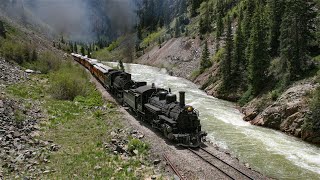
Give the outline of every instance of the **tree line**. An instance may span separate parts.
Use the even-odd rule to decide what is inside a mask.
[[[315,39],[316,27],[315,22],[317,14],[315,10],[315,3],[311,0],[245,0],[238,4],[235,13],[231,13],[230,9],[236,5],[231,1],[217,0],[214,8],[210,8],[210,4],[206,6],[206,12],[201,17],[199,25],[199,33],[204,35],[208,33],[215,32],[216,44],[216,51],[223,48],[225,52],[220,64],[220,70],[222,81],[221,91],[228,93],[240,89],[247,91],[247,96],[255,96],[264,90],[267,82],[274,83],[280,90],[291,82],[299,79],[306,75],[312,67],[311,54],[319,54],[319,46],[314,43]],[[200,69],[209,67],[203,65],[205,61],[210,61],[206,54],[206,45]],[[277,58],[276,65],[277,73],[274,69],[270,69],[271,61]],[[223,37],[224,47],[220,46],[221,42]]]

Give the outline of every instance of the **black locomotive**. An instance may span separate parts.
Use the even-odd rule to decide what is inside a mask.
[[[156,87],[153,83],[150,87],[146,82],[136,82],[131,79],[131,74],[125,72],[110,68],[96,61],[77,54],[72,54],[73,58],[88,69],[101,82],[104,87],[108,89],[110,93],[114,95],[118,101],[135,113],[138,118],[149,123],[155,128],[163,132],[164,136],[180,145],[188,147],[198,147],[201,143],[203,138],[207,134],[201,130],[201,126],[199,118],[199,112],[191,106],[185,104],[185,92],[179,92],[180,99],[178,103],[176,94],[172,94],[170,89],[168,90]]]

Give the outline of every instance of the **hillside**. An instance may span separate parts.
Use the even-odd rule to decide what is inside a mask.
[[[284,1],[270,0],[266,1],[246,0],[239,1],[233,0],[224,1],[216,0],[204,1],[200,0],[184,1],[168,1],[152,1],[148,4],[141,2],[138,14],[140,20],[136,34],[131,34],[129,39],[135,43],[135,48],[131,46],[132,56],[136,57],[134,62],[166,68],[171,74],[189,79],[197,84],[210,95],[223,99],[237,102],[246,116],[244,119],[256,125],[277,129],[314,143],[320,143],[319,138],[320,129],[318,115],[319,104],[317,97],[320,92],[319,81],[319,59],[320,55],[319,38],[319,1]],[[107,60],[121,59],[122,61],[133,62],[119,52],[129,48],[120,42],[124,39],[118,39],[118,45],[108,50],[100,50],[92,55],[98,58],[103,54],[108,56]],[[299,20],[294,28],[292,20],[296,16]],[[292,34],[294,29],[296,34]]]
[[[75,64],[68,54],[60,49],[67,49],[68,45],[63,43],[56,47],[49,37],[40,33],[38,28],[34,29],[32,24],[24,25],[20,20],[0,13],[0,154],[0,179],[71,179],[78,178],[82,179],[98,177],[119,179],[130,178],[148,178],[162,176],[158,172],[162,169],[161,165],[153,165],[154,157],[150,157],[150,146],[145,142],[144,135],[129,124],[125,117],[123,112],[119,112],[117,105],[110,99],[103,98],[101,92],[96,90],[96,85],[90,82],[91,76],[81,67]]]

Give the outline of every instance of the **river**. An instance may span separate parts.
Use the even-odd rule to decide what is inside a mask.
[[[274,130],[261,127],[254,126],[249,123],[242,120],[243,116],[235,107],[236,106],[232,103],[209,96],[204,92],[198,89],[197,85],[185,79],[168,75],[166,70],[148,66],[135,64],[125,64],[126,72],[132,73],[132,78],[137,81],[147,81],[149,84],[154,83],[159,87],[171,88],[172,92],[175,93],[182,91],[186,91],[186,103],[193,106],[200,111],[200,115],[201,123],[204,131],[208,132],[207,140],[208,140],[231,152],[232,155],[237,157],[242,162],[249,163],[252,168],[270,177],[278,179],[320,179],[320,147],[307,143],[299,139]],[[111,66],[117,65],[114,63],[107,63]]]

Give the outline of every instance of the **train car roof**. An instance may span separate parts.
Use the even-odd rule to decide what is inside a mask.
[[[106,70],[107,71],[111,70],[112,68],[101,63],[96,63],[96,65]]]
[[[105,74],[105,73],[109,72],[108,71],[96,65],[93,65],[94,67],[100,71]]]
[[[161,88],[153,87],[149,85],[144,85],[146,86],[142,86],[135,89],[134,91],[141,94],[151,90],[159,92],[157,91],[168,91],[165,89]]]
[[[154,90],[156,89],[149,85],[145,85],[147,86],[142,86],[135,89],[136,92],[141,93],[141,94],[145,92],[153,89]]]

